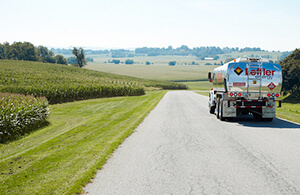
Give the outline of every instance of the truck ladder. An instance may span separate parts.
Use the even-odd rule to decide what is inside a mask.
[[[262,73],[263,63],[261,58],[258,60],[253,62],[253,61],[248,62],[247,65],[248,72],[247,79],[247,92],[249,95],[249,87],[251,83],[252,85],[254,81],[259,82],[259,99],[263,98],[262,97]],[[255,71],[259,71],[259,74],[254,75],[256,76],[251,76],[250,72],[253,70]]]

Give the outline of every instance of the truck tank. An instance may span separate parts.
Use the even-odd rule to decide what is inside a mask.
[[[252,99],[263,98],[268,96],[268,94],[275,94],[281,92],[282,82],[282,75],[281,68],[279,64],[271,63],[267,60],[262,59],[240,58],[225,64],[223,66],[216,68],[213,72],[212,79],[214,91],[219,92],[240,92],[244,94],[248,99]]]
[[[215,69],[214,70],[212,75],[209,71],[208,77],[209,81],[213,83],[213,88],[209,94],[209,103],[208,101],[209,112],[212,114],[216,113],[217,118],[221,120],[229,119],[241,115],[245,115],[252,114],[255,119],[259,119],[267,121],[272,121],[276,116],[276,107],[281,107],[281,101],[275,99],[281,96],[280,95],[282,84],[282,74],[280,64],[271,63],[267,60],[261,58],[257,59],[244,57],[246,58],[240,58],[225,64],[222,66]],[[276,102],[278,102],[278,106],[276,106]]]

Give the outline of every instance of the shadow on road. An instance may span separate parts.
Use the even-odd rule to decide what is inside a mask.
[[[244,126],[255,127],[259,127],[259,128],[263,127],[272,128],[292,128],[299,129],[300,131],[300,125],[295,123],[294,123],[284,120],[277,118],[273,119],[273,121],[271,122],[267,122],[254,119],[252,116],[241,116],[228,121],[226,122],[237,123],[238,123]]]

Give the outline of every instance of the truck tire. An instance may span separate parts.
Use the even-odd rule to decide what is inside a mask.
[[[264,118],[264,121],[269,122],[270,122],[274,119],[272,118]]]
[[[221,100],[220,103],[221,104],[220,107],[220,117],[219,117],[221,121],[224,121],[225,119],[225,117],[223,117],[223,100]]]
[[[262,115],[255,113],[253,113],[253,115],[254,119],[259,120],[263,119],[262,118]]]
[[[219,120],[220,116],[219,114],[220,112],[220,98],[218,98],[217,101],[217,111],[216,116]]]
[[[215,110],[215,107],[213,106],[211,106],[209,110],[210,114],[214,114]]]

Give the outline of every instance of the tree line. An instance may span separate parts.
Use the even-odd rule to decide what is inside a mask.
[[[136,56],[135,55],[134,51],[123,49],[119,49],[101,50],[97,50],[85,49],[84,51],[86,55],[91,55],[104,54],[111,55],[113,59],[114,58],[132,57]],[[51,48],[50,50],[55,53],[57,54],[68,55],[71,53],[72,53],[73,49],[65,49],[55,48],[57,49]]]
[[[40,45],[40,46],[35,47],[32,43],[28,42],[14,42],[11,46],[8,42],[4,42],[2,45],[0,42],[0,59],[24,60],[29,61],[35,61],[51,63],[63,64],[67,65],[68,63],[66,59],[61,55],[56,55],[46,47]]]
[[[226,47],[222,48],[213,46],[214,47],[196,47],[192,48],[192,49],[185,45],[181,45],[183,46],[176,48],[172,48],[174,47],[170,46],[167,48],[151,48],[146,47],[140,48],[136,48],[135,51],[136,54],[147,54],[148,56],[169,55],[180,55],[184,56],[189,55],[193,55],[198,57],[204,60],[205,57],[210,57],[233,52],[257,51],[265,51],[255,47],[253,48],[248,47],[240,49],[239,47],[234,48],[230,48]]]
[[[52,51],[54,53],[59,54],[68,55],[73,52],[72,51],[73,49],[57,48],[51,48],[50,51]],[[108,50],[97,50],[85,49],[84,51],[86,55],[104,54],[108,54],[111,52]]]
[[[109,55],[113,58],[126,58],[133,57],[141,55],[153,56],[166,55],[177,55],[182,56],[193,55],[204,61],[205,57],[213,57],[215,61],[219,59],[218,55],[225,54],[229,54],[233,52],[240,52],[238,53],[247,52],[256,52],[260,51],[264,52],[267,50],[263,50],[258,47],[252,47],[254,48],[249,47],[241,48],[237,47],[233,48],[225,47],[222,48],[218,47],[198,47],[190,48],[186,45],[182,45],[181,47],[174,48],[170,46],[166,48],[162,48],[154,47],[156,48],[148,47],[137,48],[134,50],[119,49],[101,50],[85,50],[85,55],[98,54],[104,54]],[[66,55],[71,53],[72,49],[59,49],[50,48],[56,54],[61,54]],[[292,52],[283,52],[279,59],[282,60]],[[263,55],[262,57],[266,58],[270,58],[272,55]],[[253,53],[252,56],[250,57],[254,57]],[[72,61],[72,59],[69,60]]]

